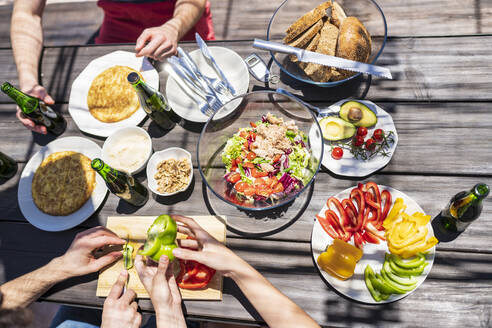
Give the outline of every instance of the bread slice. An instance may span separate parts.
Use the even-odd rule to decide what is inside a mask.
[[[326,22],[320,32],[320,38],[316,48],[316,52],[323,54],[334,56],[335,55],[339,30],[336,26],[328,22]],[[304,68],[305,74],[310,77],[313,81],[320,82],[327,82],[330,80],[332,68],[327,66],[322,65],[313,63],[308,63]]]
[[[331,8],[332,4],[331,0],[324,2],[301,17],[286,29],[286,35],[283,40],[286,44],[291,42],[302,33],[319,21],[321,18],[326,16],[326,9]]]
[[[306,50],[311,51],[316,51],[316,48],[320,39],[320,33],[317,33],[308,43],[305,48]],[[292,62],[298,62],[297,56],[293,55],[291,55],[291,58],[290,58]],[[307,63],[301,62],[299,64],[301,68],[304,68]]]
[[[367,63],[371,53],[372,41],[369,33],[361,22],[355,17],[347,17],[343,22],[340,30],[336,52],[336,56],[339,57],[356,61]],[[338,70],[345,78],[351,76],[356,73],[344,70]]]
[[[315,35],[320,31],[323,26],[323,22],[320,18],[316,23],[303,33],[297,36],[295,39],[288,43],[289,47],[290,46],[301,48],[308,44],[309,41],[314,38]]]
[[[333,24],[338,28],[340,28],[345,18],[347,17],[342,7],[335,1],[334,0],[332,7],[331,17],[330,19],[332,23]]]

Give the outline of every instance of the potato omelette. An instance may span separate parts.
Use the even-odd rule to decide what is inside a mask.
[[[117,65],[109,68],[102,72],[93,80],[88,93],[87,100],[89,111],[97,120],[107,123],[117,122],[125,119],[131,116],[140,106],[138,96],[133,88],[127,80],[128,74],[136,71],[130,67]],[[140,73],[137,72],[141,77]]]
[[[95,172],[91,167],[91,160],[87,157],[77,152],[69,151],[62,151],[51,154],[45,158],[36,171],[32,183],[32,196],[35,204],[41,211],[47,214],[57,216],[63,216],[71,214],[81,208],[90,197],[96,185]]]

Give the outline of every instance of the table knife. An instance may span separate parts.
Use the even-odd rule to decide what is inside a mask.
[[[253,43],[254,48],[295,55],[299,61],[308,62],[334,67],[351,71],[373,75],[389,79],[393,79],[389,69],[383,67],[350,60],[338,57],[318,53],[278,43],[259,39],[255,39]]]

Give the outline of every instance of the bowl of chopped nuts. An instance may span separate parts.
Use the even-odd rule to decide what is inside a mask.
[[[176,147],[172,147],[154,153],[148,162],[146,172],[147,173],[148,187],[156,194],[162,196],[170,196],[185,191],[190,185],[192,180],[193,174],[191,155],[189,152],[181,148]]]

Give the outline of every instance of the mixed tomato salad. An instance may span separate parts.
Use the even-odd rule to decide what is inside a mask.
[[[222,160],[226,168],[225,180],[227,184],[226,197],[235,203],[246,205],[257,203],[273,204],[284,198],[296,193],[306,185],[314,174],[311,153],[308,147],[307,136],[301,131],[292,120],[287,122],[269,113],[256,122],[250,122],[250,126],[241,128],[227,142],[222,154]]]

